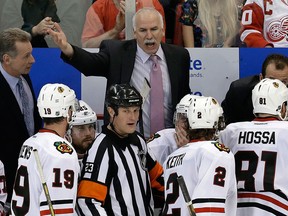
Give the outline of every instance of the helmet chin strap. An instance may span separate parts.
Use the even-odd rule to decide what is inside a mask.
[[[113,123],[114,121],[115,115],[114,115],[112,120],[113,121],[109,123],[110,126],[113,132],[117,134],[118,136],[122,138],[127,137],[122,135],[121,135],[116,131]],[[127,135],[128,135],[128,134],[127,133]]]
[[[69,126],[69,128],[66,132],[65,134],[65,138],[68,142],[72,143],[72,139],[71,132],[72,126]]]
[[[69,117],[71,116],[67,113],[67,117],[66,117],[68,125],[68,129],[65,134],[65,138],[66,138],[68,142],[72,143],[72,138],[71,134],[72,132],[71,131],[73,126],[70,124],[72,120],[73,119]]]

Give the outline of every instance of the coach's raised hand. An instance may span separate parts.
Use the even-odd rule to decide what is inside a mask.
[[[54,28],[48,30],[47,33],[52,37],[54,42],[61,50],[66,56],[71,57],[72,57],[74,52],[72,47],[71,44],[68,43],[67,38],[65,34],[62,30],[59,24],[58,23],[54,23]]]

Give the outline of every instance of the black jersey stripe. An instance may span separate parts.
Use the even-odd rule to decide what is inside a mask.
[[[93,215],[94,216],[100,216],[99,212],[97,210],[93,204],[92,202],[93,200],[89,198],[84,200],[86,201],[85,202],[88,207],[90,211]]]
[[[107,145],[105,145],[105,142],[103,142],[99,145],[97,153],[95,157],[93,171],[91,177],[92,180],[96,180],[98,178],[100,169],[98,168],[101,167],[102,163],[106,163],[107,162],[103,160],[105,159],[103,159],[108,150],[107,149]]]
[[[199,199],[195,199],[194,198],[193,203],[197,204],[195,203],[225,203],[225,199],[211,198],[201,198]]]
[[[135,165],[135,167],[137,178],[138,179],[141,192],[142,197],[144,204],[146,215],[149,215],[149,211],[148,207],[149,203],[147,203],[146,197],[146,193],[141,176],[139,169],[139,167],[137,163],[137,158],[136,160],[135,155],[131,147],[132,146],[128,146],[128,151],[129,151],[133,161]],[[145,176],[146,180],[147,182],[147,171]]]
[[[286,214],[280,212],[268,206],[255,202],[240,202],[242,203],[238,203],[237,206],[239,208],[243,208],[252,207],[261,209],[271,213],[271,214],[279,216],[286,216]]]
[[[131,194],[132,199],[132,203],[135,214],[135,215],[139,215],[139,212],[135,195],[134,186],[133,178],[131,173],[130,168],[127,162],[126,158],[123,153],[121,148],[115,148],[117,152],[119,157],[120,157],[126,173],[126,177],[128,182]],[[129,205],[127,202],[126,205]]]
[[[102,206],[109,216],[118,215],[153,216],[153,201],[149,175],[148,171],[143,170],[139,162],[138,153],[143,148],[146,159],[148,158],[147,164],[150,163],[152,168],[155,163],[151,157],[147,157],[148,154],[145,141],[136,136],[129,142],[124,141],[114,136],[109,136],[102,133],[102,137],[98,137],[89,151],[85,165],[88,164],[88,168],[84,174],[83,172],[83,179],[89,180],[105,184],[107,187],[107,196]],[[97,206],[93,203],[95,209],[87,209],[88,203],[81,200],[81,197],[78,197],[79,201],[79,206],[83,213],[98,215],[92,211],[98,211]],[[98,201],[94,199],[93,202]],[[125,149],[123,146],[125,143]]]
[[[69,200],[53,200],[51,201],[53,205],[57,205],[68,204],[72,204],[73,202],[73,200],[71,199],[67,199]],[[48,205],[48,202],[46,201],[42,202],[40,202],[40,206],[43,206]]]

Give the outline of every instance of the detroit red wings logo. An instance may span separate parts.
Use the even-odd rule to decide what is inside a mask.
[[[278,42],[284,39],[287,41],[288,41],[288,16],[285,16],[280,19],[281,20],[276,20],[270,23],[267,28],[267,35],[269,41],[276,43],[274,42]],[[284,0],[282,0],[285,4]]]
[[[73,152],[73,150],[67,143],[59,141],[60,142],[55,142],[54,145],[58,151],[62,153],[62,154],[67,153],[72,154]]]

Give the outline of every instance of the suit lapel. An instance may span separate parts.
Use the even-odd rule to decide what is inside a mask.
[[[122,51],[121,55],[123,60],[122,62],[121,75],[121,83],[130,83],[130,81],[134,67],[136,55],[137,46],[136,44],[136,40],[134,39],[132,40],[130,40],[125,43],[124,48]]]
[[[177,74],[180,69],[181,71],[181,66],[174,62],[175,57],[173,57],[173,51],[167,44],[163,43],[161,43],[161,46],[163,50],[166,60],[166,62],[168,70],[171,86],[172,99],[172,103],[173,105],[178,103],[177,98],[179,85],[178,87],[178,81],[179,77]],[[175,56],[175,53],[174,54]]]
[[[15,113],[15,115],[22,116],[24,122],[24,119],[18,103],[16,98],[8,83],[0,71],[0,76],[1,90],[0,97],[2,102],[5,101],[9,102],[10,106],[8,107],[13,107],[13,109]],[[6,100],[9,99],[9,101]]]

